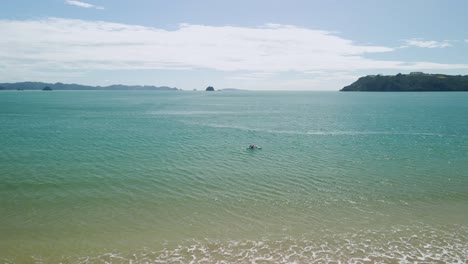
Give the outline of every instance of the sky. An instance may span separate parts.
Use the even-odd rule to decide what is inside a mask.
[[[201,89],[214,85],[215,89],[232,88],[252,90],[338,90],[362,76],[376,74],[390,75],[398,73],[420,72],[468,75],[468,0],[329,0],[325,1],[307,0],[241,0],[231,1],[209,0],[190,1],[174,0],[169,1],[149,0],[2,0],[0,4],[0,82],[32,81],[73,83],[102,86],[116,84],[168,86],[186,90]]]

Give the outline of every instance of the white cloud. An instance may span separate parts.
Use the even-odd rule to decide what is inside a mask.
[[[230,26],[209,26],[184,24],[172,31],[157,28],[96,21],[89,21],[55,18],[38,20],[23,21],[7,20],[0,20],[0,59],[7,67],[0,66],[0,73],[4,67],[25,74],[40,69],[44,71],[56,70],[93,70],[140,69],[209,69],[221,71],[243,71],[248,73],[237,77],[243,79],[265,78],[269,73],[288,72],[321,72],[388,69],[409,70],[440,69],[468,69],[468,64],[442,64],[427,62],[384,61],[365,58],[366,54],[392,52],[393,48],[378,46],[358,45],[331,32],[286,25],[269,24],[254,28]]]
[[[65,0],[66,5],[67,4],[76,6],[86,8],[105,9],[103,7],[97,6],[87,3],[79,1],[71,0]]]
[[[416,47],[425,48],[441,48],[452,47],[452,45],[448,40],[440,41],[426,41],[418,39],[408,39],[410,40],[405,40],[406,46],[402,46],[405,47],[412,46]]]
[[[272,75],[273,77],[273,73],[269,72],[249,72],[251,73],[246,73],[234,74],[228,77],[228,79],[237,80],[262,80],[269,79]]]

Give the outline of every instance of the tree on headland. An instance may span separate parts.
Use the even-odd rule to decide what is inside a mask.
[[[215,91],[213,87],[212,86],[208,86],[206,89],[206,91]]]

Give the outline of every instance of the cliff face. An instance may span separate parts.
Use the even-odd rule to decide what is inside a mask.
[[[463,76],[461,75],[454,76],[450,75],[436,74],[412,73],[408,74],[398,74],[394,76],[372,75],[359,78],[358,80],[350,85],[344,87],[339,91],[468,91],[468,75]]]

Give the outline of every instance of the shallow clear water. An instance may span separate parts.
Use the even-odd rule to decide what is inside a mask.
[[[467,262],[468,255],[468,93],[349,93],[327,92],[103,92],[89,91],[18,92],[0,92],[0,258],[5,262],[158,262],[289,262],[309,263],[313,261],[376,262]],[[262,150],[246,150],[249,144],[261,145]]]

